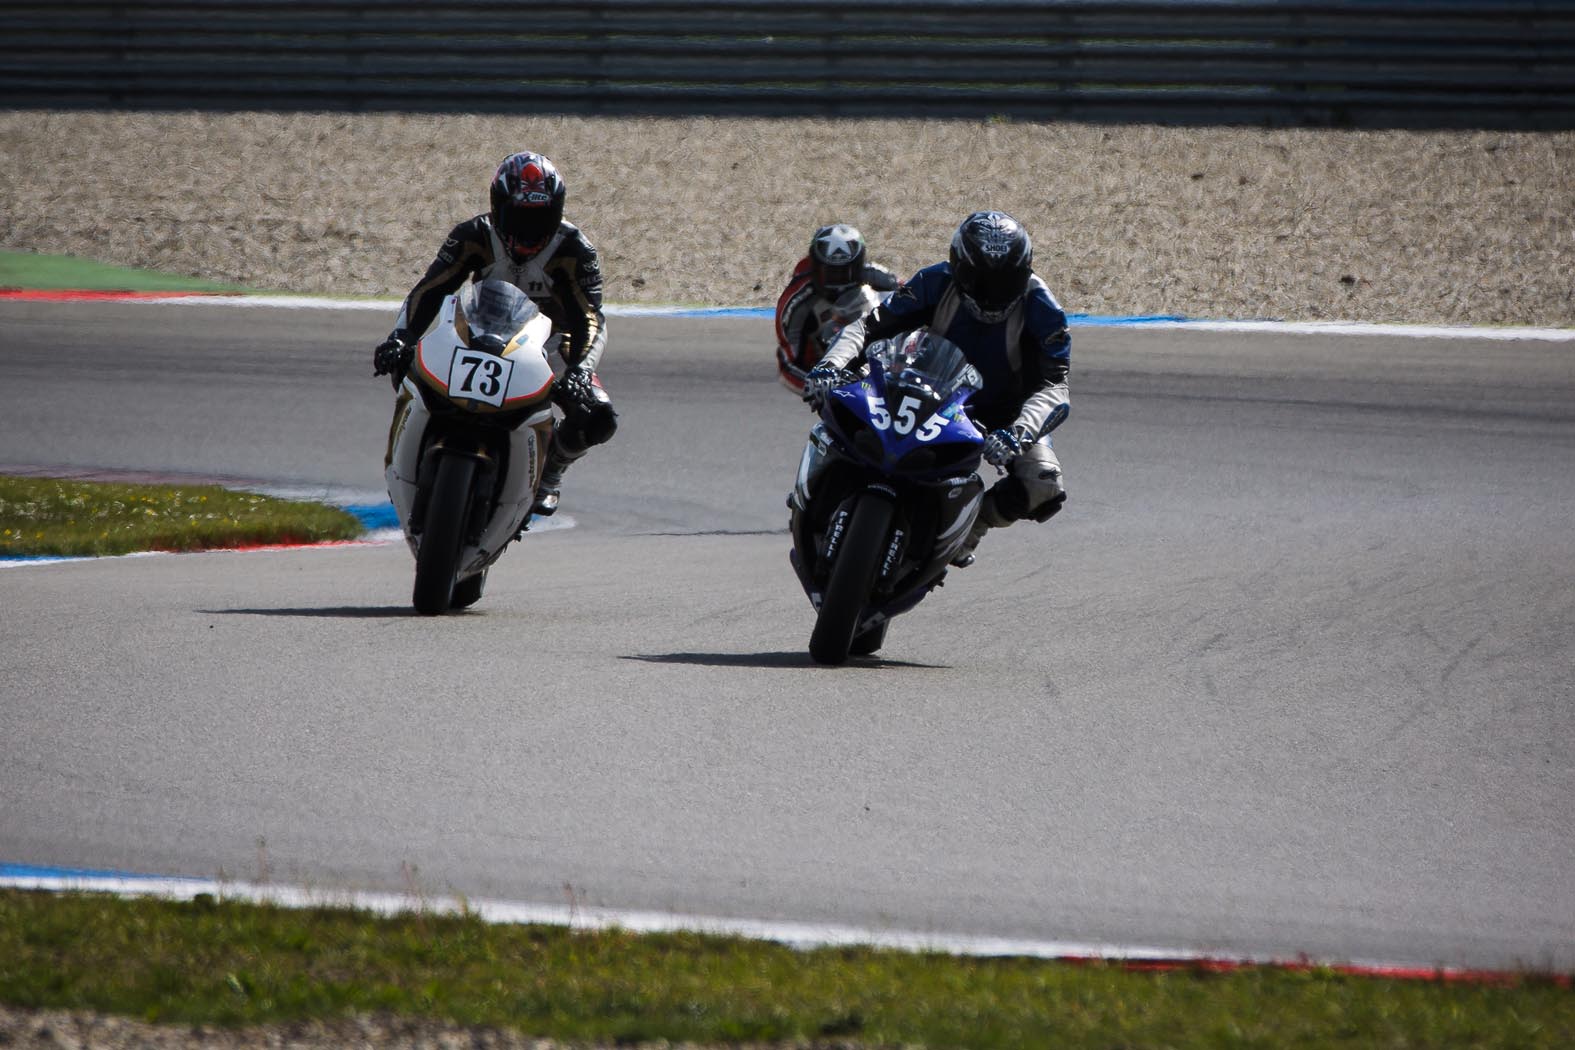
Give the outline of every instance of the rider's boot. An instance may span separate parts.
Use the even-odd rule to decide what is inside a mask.
[[[968,536],[950,563],[957,567],[969,567],[976,559],[975,550],[986,533],[992,528],[1002,528],[1025,518],[1043,523],[1055,516],[1062,508],[1066,500],[1065,490],[1061,490],[1030,513],[1026,511],[1026,494],[1019,480],[1008,476],[986,492],[981,502],[980,510]],[[1059,481],[1059,473],[1057,469],[1054,480]]]
[[[548,456],[536,491],[532,514],[545,517],[554,514],[559,505],[561,488],[563,475],[571,461],[562,456],[555,447]]]
[[[976,559],[975,551],[983,537],[991,527],[990,523],[985,520],[982,508],[981,513],[976,519],[961,547],[951,560],[950,564],[955,567],[964,568],[972,565]]]
[[[975,562],[975,551],[986,533],[994,529],[1004,529],[1023,515],[1014,511],[1019,503],[1017,490],[1021,490],[1022,484],[1009,475],[991,487],[980,502],[980,516],[974,519],[968,536],[951,559],[951,563],[959,568],[967,568]]]

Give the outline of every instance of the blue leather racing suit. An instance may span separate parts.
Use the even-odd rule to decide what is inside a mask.
[[[1065,313],[1042,279],[1031,275],[1026,295],[998,322],[979,321],[964,305],[954,283],[949,262],[944,261],[922,269],[867,316],[846,326],[824,355],[822,364],[844,368],[861,356],[867,343],[926,327],[956,344],[982,376],[983,388],[969,403],[969,416],[984,430],[1011,428],[1028,432],[1030,442],[1012,464],[1010,474],[990,490],[980,515],[989,525],[1000,526],[1028,516],[1043,521],[1058,510],[1065,497],[1060,464],[1050,442],[1050,432],[1063,422],[1069,410],[1070,337]]]

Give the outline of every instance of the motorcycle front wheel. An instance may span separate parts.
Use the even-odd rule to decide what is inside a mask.
[[[439,456],[418,550],[412,602],[416,611],[424,615],[438,615],[448,610],[452,603],[476,461],[470,457],[449,454]]]
[[[884,549],[895,508],[887,499],[866,494],[856,503],[846,532],[837,551],[809,645],[810,656],[818,663],[834,665],[846,662],[860,615],[868,601]]]

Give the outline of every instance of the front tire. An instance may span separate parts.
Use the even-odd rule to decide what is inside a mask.
[[[809,645],[810,656],[818,663],[832,665],[844,663],[849,655],[859,617],[869,598],[895,509],[891,502],[878,496],[866,494],[855,505],[847,531],[837,551]]]
[[[469,456],[441,455],[437,458],[436,473],[426,511],[422,536],[418,550],[412,602],[416,611],[424,615],[437,615],[449,610],[454,597],[455,583],[476,464]]]

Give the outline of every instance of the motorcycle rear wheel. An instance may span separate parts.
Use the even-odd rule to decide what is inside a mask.
[[[817,663],[835,665],[845,662],[850,652],[859,617],[869,598],[895,509],[891,501],[872,495],[864,495],[856,503],[846,532],[837,551],[809,645],[810,655]]]
[[[424,615],[437,615],[449,610],[454,597],[455,583],[476,463],[471,457],[449,454],[438,457],[435,477],[426,512],[422,536],[418,550],[412,603],[416,611]]]

